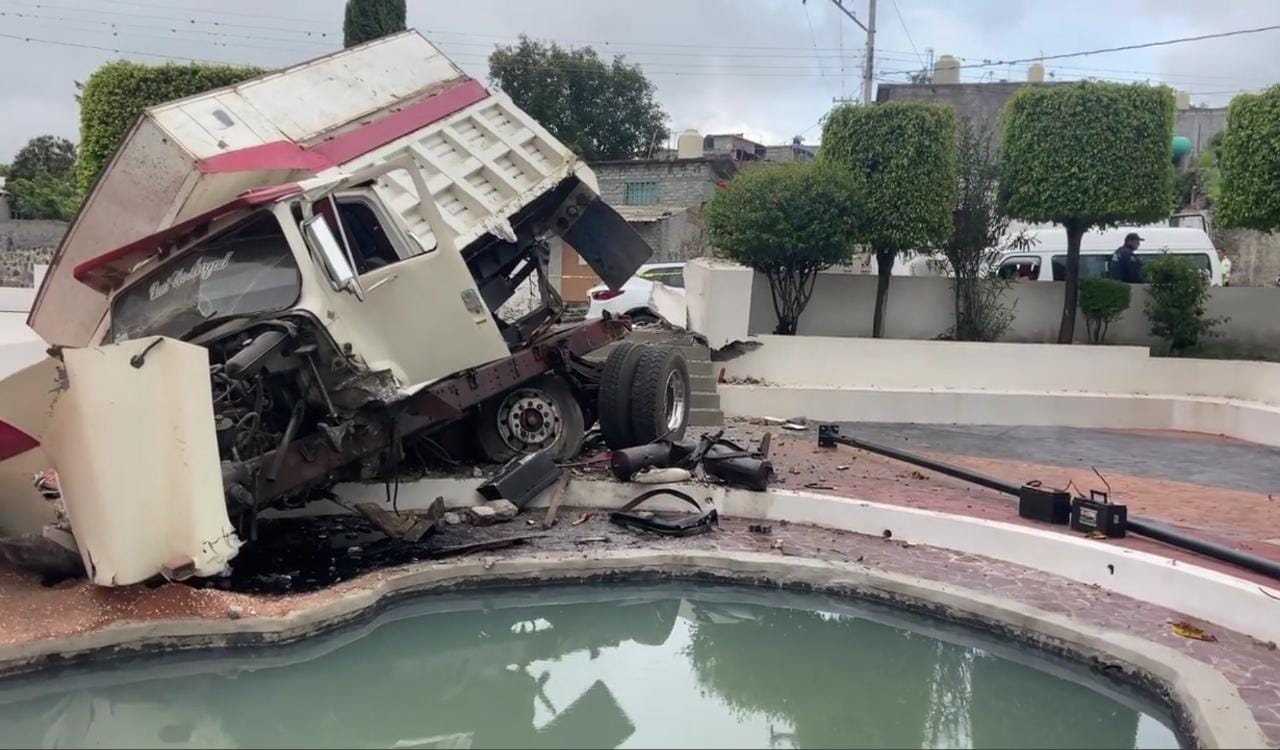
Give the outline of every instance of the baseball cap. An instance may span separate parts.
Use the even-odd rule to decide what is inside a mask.
[[[1135,239],[1139,241],[1145,241],[1143,237],[1141,237],[1138,233],[1134,232],[1130,232],[1130,233],[1126,235],[1125,239],[1126,243],[1128,240]]]

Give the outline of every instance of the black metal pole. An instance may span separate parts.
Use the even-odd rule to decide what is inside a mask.
[[[1231,564],[1280,580],[1280,562],[1275,561],[1182,533],[1166,525],[1128,515],[1126,528],[1136,534],[1213,559]],[[986,475],[895,448],[840,434],[838,426],[821,425],[819,429],[819,445],[826,446],[840,444],[879,454],[1017,497],[1020,493],[1019,487]]]

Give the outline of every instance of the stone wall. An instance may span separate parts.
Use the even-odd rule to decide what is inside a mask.
[[[1253,230],[1216,230],[1213,234],[1215,247],[1225,250],[1232,263],[1230,282],[1231,286],[1273,286],[1280,275],[1280,235],[1263,233]]]
[[[615,206],[626,205],[626,184],[630,182],[655,182],[657,190],[656,205],[678,207],[697,207],[709,200],[720,181],[730,179],[736,171],[736,165],[729,159],[700,158],[669,160],[637,160],[613,162],[601,162],[591,165],[599,184],[601,195],[609,203]]]
[[[65,222],[37,220],[9,220],[0,222],[0,287],[29,287],[33,285],[33,265],[48,264],[67,227]]]
[[[681,211],[676,211],[671,216],[657,221],[643,222],[633,222],[633,226],[655,252],[649,262],[683,261],[706,255],[704,224],[701,208],[692,208]]]

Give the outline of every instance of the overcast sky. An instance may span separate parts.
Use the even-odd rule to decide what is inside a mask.
[[[801,133],[810,144],[820,138],[819,120],[836,97],[858,95],[865,34],[825,0],[619,0],[408,0],[410,25],[424,32],[475,77],[486,78],[485,57],[496,43],[510,42],[519,34],[596,47],[602,53],[622,53],[644,67],[656,84],[673,131],[740,132],[767,142],[784,142]],[[7,161],[28,138],[50,132],[77,140],[78,116],[74,86],[105,61],[120,57],[159,63],[166,55],[281,67],[340,47],[343,0],[220,0],[201,10],[199,0],[50,0],[0,0],[0,161]],[[1280,23],[1278,0],[1076,0],[879,0],[876,75],[892,80],[921,65],[929,50],[961,57],[967,64],[1118,46]],[[1254,90],[1280,80],[1280,30],[1230,38],[1062,60],[1045,64],[1057,80],[1090,76],[1129,80],[1159,80],[1193,93],[1193,102],[1222,106],[1234,90]],[[1024,79],[1026,65],[964,69],[963,78]],[[863,18],[868,0],[843,0]],[[120,52],[55,45],[50,42],[106,47]]]

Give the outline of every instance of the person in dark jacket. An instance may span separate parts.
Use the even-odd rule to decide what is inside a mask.
[[[1143,238],[1134,232],[1130,232],[1126,237],[1123,245],[1117,249],[1111,258],[1109,268],[1110,277],[1127,283],[1138,284],[1145,283],[1141,260],[1136,256],[1136,252]]]

